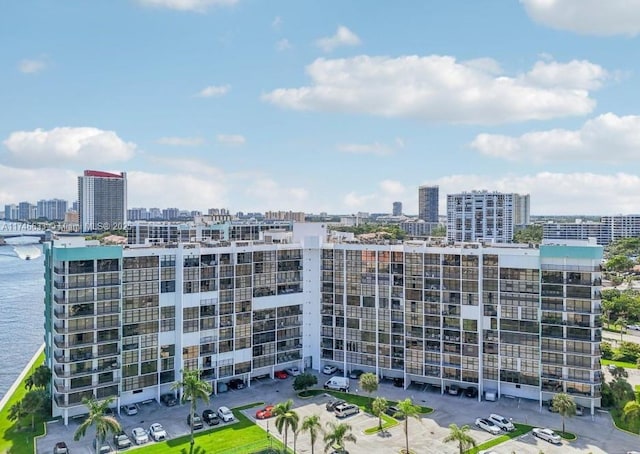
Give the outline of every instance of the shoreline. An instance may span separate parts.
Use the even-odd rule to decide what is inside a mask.
[[[0,401],[0,411],[2,411],[8,401],[13,395],[18,387],[29,371],[39,356],[44,350],[45,345],[42,343],[35,353],[31,358],[25,367],[7,391]]]

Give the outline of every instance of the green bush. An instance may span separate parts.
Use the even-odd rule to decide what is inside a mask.
[[[640,356],[640,345],[632,342],[621,342],[619,349],[614,353],[613,360],[618,361],[622,361],[627,362],[636,363]]]
[[[608,342],[601,342],[600,348],[601,350],[601,355],[602,359],[612,359],[614,355],[613,349],[610,343]]]

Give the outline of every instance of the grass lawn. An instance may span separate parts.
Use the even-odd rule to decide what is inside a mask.
[[[635,363],[619,361],[608,360],[606,359],[601,359],[601,364],[605,366],[609,365],[610,364],[614,364],[618,367],[625,368],[633,369],[637,369],[637,365]]]
[[[31,416],[24,418],[19,422],[20,430],[17,423],[8,419],[9,410],[12,406],[23,398],[27,391],[24,386],[24,382],[29,375],[39,366],[44,362],[44,352],[37,359],[30,370],[25,376],[25,378],[16,389],[14,393],[0,413],[0,453],[15,454],[33,454],[34,450],[34,436],[44,435],[44,423],[42,418],[35,417],[35,430],[31,431]]]
[[[515,427],[515,430],[490,440],[477,446],[476,447],[466,451],[466,454],[476,454],[483,450],[487,450],[502,443],[518,437],[527,433],[532,430],[534,426],[524,424],[514,423]]]
[[[238,422],[230,425],[216,427],[210,430],[195,432],[195,446],[203,449],[207,454],[220,453],[236,453],[241,454],[256,452],[269,448],[271,443],[274,448],[282,450],[283,446],[274,436],[270,442],[265,431],[244,415],[240,411],[262,405],[262,403],[258,402],[241,407],[233,408],[234,414]],[[155,443],[135,450],[141,454],[164,453],[177,453],[184,449],[188,452],[190,439],[189,435],[159,443]],[[290,443],[294,440],[290,433]]]
[[[610,411],[616,426],[621,429],[635,434],[640,434],[640,420],[636,418],[627,421],[621,416],[623,415],[622,410],[614,409]]]

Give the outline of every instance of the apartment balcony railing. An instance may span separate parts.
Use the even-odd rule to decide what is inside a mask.
[[[56,323],[54,326],[54,330],[59,334],[69,334],[74,333],[91,331],[95,330],[95,326],[93,323],[87,324],[83,326],[75,326],[71,327]]]
[[[55,375],[61,378],[68,378],[81,376],[86,375],[90,375],[119,369],[120,364],[116,361],[111,364],[96,368],[90,369],[66,370],[65,368],[58,366],[54,367]]]
[[[72,387],[57,383],[54,383],[54,386],[57,392],[61,393],[66,394],[85,391],[94,389],[98,387],[113,385],[120,383],[120,378],[115,377],[108,381],[97,383],[93,383],[81,386]]]

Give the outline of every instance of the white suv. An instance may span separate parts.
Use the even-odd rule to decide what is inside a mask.
[[[220,419],[224,422],[229,422],[234,420],[234,416],[232,412],[229,408],[225,406],[222,406],[218,408],[218,415]]]
[[[491,414],[488,419],[500,428],[506,431],[511,431],[515,430],[515,427],[511,421],[502,416],[498,414]]]

